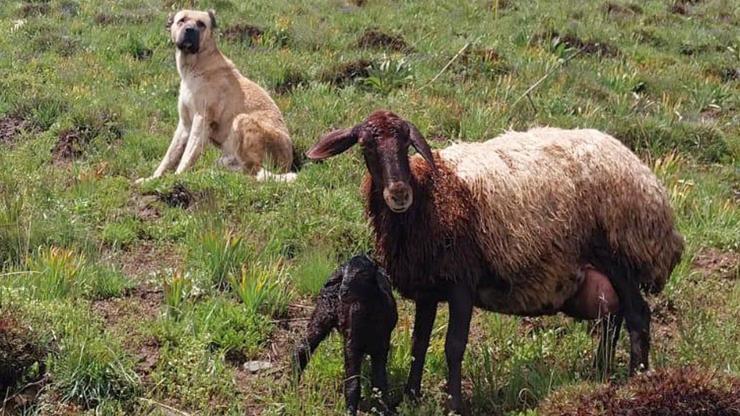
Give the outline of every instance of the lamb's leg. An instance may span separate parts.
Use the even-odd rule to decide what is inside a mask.
[[[448,300],[449,308],[449,322],[445,346],[445,350],[448,368],[448,376],[447,389],[450,396],[450,410],[459,413],[463,410],[463,404],[461,388],[461,379],[462,363],[468,339],[473,307],[473,296],[470,289],[463,285],[458,284],[451,288]]]
[[[601,319],[602,332],[595,362],[597,369],[601,375],[606,376],[612,367],[616,347],[618,342],[623,319],[621,313],[611,314]]]
[[[619,298],[621,309],[630,338],[630,358],[629,372],[632,376],[636,371],[646,371],[649,367],[650,329],[651,312],[649,306],[642,296],[634,272],[622,269],[609,272],[611,282]]]
[[[361,368],[363,353],[358,349],[353,347],[350,342],[345,342],[344,354],[345,368],[344,390],[347,412],[352,415],[356,415],[360,399],[361,391],[360,379],[361,375]]]
[[[372,367],[372,387],[380,392],[381,401],[384,403],[388,403],[387,396],[388,391],[387,372],[387,361],[388,349],[384,347],[383,351],[374,353],[371,357],[372,361],[371,363]]]
[[[293,355],[293,361],[294,377],[298,380],[308,363],[311,356],[320,343],[331,333],[336,324],[335,316],[328,311],[320,310],[316,310],[312,315],[311,320],[308,325],[306,338],[296,349]],[[316,309],[326,309],[325,305],[319,303]]]
[[[421,383],[424,364],[426,353],[428,348],[436,314],[437,304],[437,299],[424,296],[420,296],[416,299],[415,310],[415,319],[413,332],[412,349],[412,361],[407,383],[405,390],[406,395],[412,397],[420,397],[421,393]]]

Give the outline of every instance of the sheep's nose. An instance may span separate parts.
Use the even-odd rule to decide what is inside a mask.
[[[386,203],[393,212],[405,212],[410,206],[413,199],[412,191],[410,187],[407,183],[399,181],[395,181],[385,188],[384,192],[384,196]]]

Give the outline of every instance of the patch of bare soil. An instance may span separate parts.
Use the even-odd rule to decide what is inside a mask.
[[[301,73],[297,71],[288,71],[285,75],[273,88],[276,93],[282,95],[290,93],[297,88],[303,85],[308,84],[308,79]]]
[[[331,69],[324,72],[320,78],[323,82],[327,82],[333,85],[341,88],[351,84],[360,78],[365,78],[369,76],[373,64],[371,61],[364,59],[358,59],[360,60],[351,61],[340,64]]]
[[[120,267],[123,274],[134,280],[142,281],[164,270],[175,270],[182,262],[182,258],[174,248],[169,246],[160,246],[152,242],[145,241],[140,244],[137,244],[117,254],[115,261]]]
[[[291,382],[292,374],[291,360],[293,350],[303,335],[312,310],[308,300],[290,305],[287,318],[276,321],[277,326],[264,348],[262,348],[259,356],[255,358],[254,363],[259,364],[267,364],[265,369],[254,371],[243,364],[236,368],[235,373],[236,384],[239,391],[255,396],[255,392],[264,391],[272,387],[263,382],[267,376],[278,385],[287,385]],[[248,403],[249,414],[259,414],[261,406],[259,403]]]
[[[25,380],[34,365],[39,365],[43,369],[43,361],[46,354],[46,350],[29,326],[24,325],[11,315],[5,314],[0,319],[0,393],[12,387]]]
[[[357,41],[357,46],[361,48],[380,49],[384,49],[402,52],[411,52],[412,48],[408,44],[401,35],[389,34],[376,29],[367,29]]]
[[[532,38],[533,42],[540,43],[549,42],[553,48],[562,45],[568,48],[581,50],[583,54],[590,55],[597,55],[607,57],[612,57],[619,56],[621,53],[617,47],[612,45],[607,42],[590,40],[586,41],[572,34],[561,35],[556,31],[549,31],[537,34]]]
[[[7,311],[2,311],[0,318],[0,396],[2,400],[0,404],[0,415],[20,414],[20,412],[36,401],[45,381],[45,365],[44,361],[48,351],[47,347],[41,343],[40,337],[28,326],[22,323]]]
[[[28,121],[21,117],[11,115],[0,117],[0,144],[12,144],[20,133],[32,127]]]
[[[163,292],[159,289],[143,285],[129,291],[122,297],[94,301],[90,307],[103,319],[107,330],[123,335],[123,348],[137,358],[137,363],[136,367],[137,373],[145,379],[155,367],[159,358],[159,343],[154,339],[145,337],[137,332],[143,322],[156,319],[160,312],[163,301]]]
[[[706,277],[718,277],[724,279],[736,279],[740,278],[740,253],[732,251],[724,251],[714,248],[708,248],[699,252],[695,257],[693,261],[693,265],[694,269]]]
[[[653,339],[668,340],[672,339],[679,333],[680,321],[680,316],[678,308],[674,302],[664,296],[657,296],[648,300],[651,311],[651,328]]]
[[[643,10],[640,6],[636,4],[632,4],[624,5],[612,2],[607,2],[602,6],[602,10],[608,15],[618,17],[631,17],[642,14]]]
[[[260,27],[248,24],[236,24],[225,28],[221,31],[223,38],[232,42],[241,42],[252,45],[259,41],[264,33],[264,30]]]
[[[678,369],[661,369],[633,377],[623,386],[612,384],[577,392],[567,391],[555,393],[546,399],[538,410],[543,415],[636,415],[740,415],[740,378],[729,374],[694,368],[680,368]]]

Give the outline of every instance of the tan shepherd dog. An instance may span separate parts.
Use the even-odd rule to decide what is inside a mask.
[[[173,42],[176,46],[176,61],[181,80],[178,103],[179,121],[171,143],[161,163],[150,178],[139,179],[137,183],[162,176],[166,171],[174,169],[176,174],[191,168],[204,150],[205,144],[209,141],[221,149],[223,154],[218,163],[232,170],[238,170],[262,180],[269,178],[287,181],[295,179],[295,173],[288,173],[293,160],[293,145],[279,108],[264,89],[240,74],[235,65],[218,50],[213,34],[217,23],[213,12],[183,10],[170,17],[167,24]],[[278,170],[281,175],[272,174],[263,168],[265,164]]]

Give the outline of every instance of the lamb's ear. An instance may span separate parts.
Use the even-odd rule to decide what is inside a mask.
[[[376,278],[377,284],[382,293],[390,299],[393,300],[392,288],[390,283],[390,279],[383,268],[378,267],[376,274]]]
[[[174,22],[174,13],[169,13],[167,18],[166,25],[166,29],[168,32],[171,28]]]
[[[323,137],[310,149],[306,152],[306,156],[313,160],[322,160],[341,153],[347,150],[357,142],[358,138],[352,128],[346,128],[344,129],[336,130],[329,133]]]
[[[215,11],[213,9],[209,9],[208,12],[209,17],[211,22],[211,28],[212,30],[217,28],[218,27],[215,15]]]
[[[417,151],[429,164],[433,170],[436,170],[436,165],[430,148],[428,144],[422,135],[416,127],[412,123],[407,121],[406,124],[408,128],[409,132],[409,137],[412,145]]]

